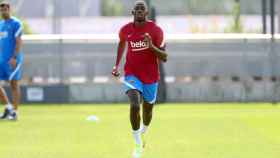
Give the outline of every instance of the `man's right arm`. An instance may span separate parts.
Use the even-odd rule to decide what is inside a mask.
[[[124,41],[121,37],[120,40],[118,44],[117,56],[115,66],[113,68],[112,75],[116,77],[118,77],[120,75],[119,68],[120,63],[124,52],[126,43],[125,40]]]

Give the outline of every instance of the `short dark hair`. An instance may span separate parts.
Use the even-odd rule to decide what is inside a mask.
[[[6,6],[10,7],[10,3],[8,1],[4,0],[5,1],[0,2],[0,7],[2,7]]]
[[[134,6],[141,4],[145,6],[147,9],[148,7],[148,6],[146,2],[147,1],[141,0],[136,0],[134,4]]]

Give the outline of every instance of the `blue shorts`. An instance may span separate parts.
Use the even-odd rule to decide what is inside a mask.
[[[149,103],[152,104],[154,104],[156,102],[158,87],[158,82],[150,84],[145,84],[141,82],[138,78],[132,75],[128,75],[130,76],[126,76],[124,81],[125,89],[126,93],[129,90],[134,89],[140,91],[142,95],[144,100]]]
[[[22,76],[22,71],[23,59],[23,55],[21,54],[17,56],[17,64],[16,68],[14,68],[7,62],[0,63],[0,80],[10,81],[15,80],[20,80]]]

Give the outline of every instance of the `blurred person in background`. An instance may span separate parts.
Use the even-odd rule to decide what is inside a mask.
[[[6,1],[2,1],[0,4],[0,12],[2,19],[0,22],[0,80],[9,82],[11,88],[12,96],[12,102],[10,102],[8,98],[4,89],[0,86],[0,101],[5,104],[5,108],[4,112],[0,118],[2,119],[17,120],[18,111],[18,107],[20,100],[20,96],[21,96],[20,92],[19,83],[18,83],[21,78],[22,72],[23,55],[21,51],[22,40],[21,39],[23,28],[21,21],[15,17],[11,16],[11,8],[10,4]]]

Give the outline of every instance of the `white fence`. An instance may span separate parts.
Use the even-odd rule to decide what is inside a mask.
[[[278,93],[280,94],[278,87],[278,77],[280,74],[279,66],[280,35],[276,35],[272,43],[271,35],[251,34],[194,34],[174,35],[166,34],[167,49],[169,56],[169,60],[165,65],[165,80],[167,83],[167,97],[168,101],[266,101],[278,100]],[[84,90],[89,91],[89,83],[93,87],[102,86],[112,90],[118,86],[117,82],[111,78],[110,72],[115,61],[117,40],[117,35],[105,34],[107,35],[34,35],[24,36],[25,67],[24,72],[24,83],[27,85],[40,85],[65,84],[74,87],[78,86],[79,92]],[[105,93],[92,88],[91,91],[101,97],[93,99],[95,101],[104,97]],[[110,98],[106,98],[110,101],[121,101],[116,99],[120,92],[118,92]],[[73,89],[73,98],[83,98],[83,96],[75,97],[74,88]],[[84,96],[84,98],[90,98],[90,96]]]

